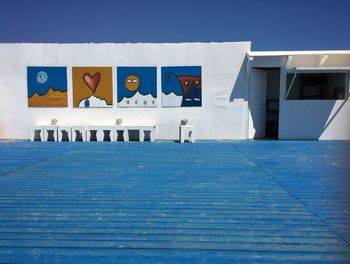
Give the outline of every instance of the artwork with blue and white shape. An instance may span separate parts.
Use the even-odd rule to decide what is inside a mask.
[[[162,75],[162,107],[198,107],[202,106],[202,91],[201,70],[201,66],[178,66],[174,67],[162,67],[161,73]]]
[[[66,67],[36,67],[27,67],[28,107],[67,107],[67,72]]]
[[[157,103],[157,67],[117,67],[117,101],[119,107],[156,107]]]

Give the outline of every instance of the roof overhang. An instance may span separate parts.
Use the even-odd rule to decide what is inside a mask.
[[[252,57],[267,56],[287,56],[306,55],[350,55],[350,50],[324,50],[320,51],[252,51],[248,52],[248,56]]]
[[[345,73],[350,71],[350,67],[295,67],[290,69],[289,70],[288,68],[287,73],[294,73],[299,72],[308,73],[306,72],[315,73],[323,73],[328,72],[326,73],[335,72],[345,72]]]
[[[329,68],[336,67],[350,67],[350,50],[340,50],[334,51],[327,50],[329,51],[259,51],[255,52],[255,51],[247,53],[247,58],[252,61],[251,66],[254,67],[259,68],[280,67],[286,69],[292,69],[296,67],[310,67],[309,71],[313,67],[318,67],[319,69],[322,67],[330,67],[326,70],[332,70]]]

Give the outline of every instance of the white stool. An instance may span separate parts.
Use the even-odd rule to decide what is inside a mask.
[[[33,125],[31,128],[31,133],[30,140],[33,141],[43,141],[43,133],[44,129],[43,126],[39,125]]]
[[[57,141],[57,125],[45,125],[43,128],[44,132],[43,133],[43,141],[49,141],[49,139],[50,133],[53,137],[53,141]]]
[[[114,126],[115,137],[115,141],[119,140],[118,139],[118,131],[122,131],[123,140],[126,142],[130,141],[129,140],[128,127],[129,126],[118,125]]]
[[[63,126],[59,125],[57,129],[58,137],[58,141],[62,142],[61,141],[63,140],[63,134],[66,133],[68,140],[68,141],[72,141],[72,133],[71,126],[61,125]]]
[[[183,143],[184,143],[186,135],[188,135],[189,139],[189,141],[193,143],[195,142],[194,131],[194,125],[180,125],[180,142]]]
[[[81,135],[82,141],[86,141],[86,131],[85,126],[71,126],[71,139],[73,142],[77,141],[77,137],[80,135]]]

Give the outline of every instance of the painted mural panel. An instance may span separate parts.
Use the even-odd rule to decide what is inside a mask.
[[[66,67],[27,67],[27,77],[28,99],[28,107],[67,107],[67,72]]]
[[[73,67],[72,71],[73,85],[73,107],[80,108],[85,108],[112,107],[113,103],[112,74],[112,67]]]
[[[157,103],[157,67],[117,67],[117,99],[119,107],[156,107]]]
[[[202,89],[201,70],[201,66],[178,66],[174,67],[162,67],[161,73],[162,75],[162,107],[198,107],[202,106]]]

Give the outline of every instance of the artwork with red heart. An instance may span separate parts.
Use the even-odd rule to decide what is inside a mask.
[[[83,78],[84,81],[94,94],[96,90],[100,81],[100,73],[98,72],[92,76],[88,73],[84,73]]]

